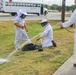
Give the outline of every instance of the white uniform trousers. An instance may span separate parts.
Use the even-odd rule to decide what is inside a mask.
[[[31,42],[28,37],[25,30],[23,29],[19,29],[21,30],[16,30],[15,42],[14,45],[15,43],[15,48],[18,49],[19,47],[19,42],[22,38],[24,40],[26,44],[32,43]]]
[[[43,40],[42,44],[42,48],[49,47],[53,46],[53,44],[50,39],[45,39],[47,40]]]

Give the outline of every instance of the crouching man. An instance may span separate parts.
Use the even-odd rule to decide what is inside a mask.
[[[40,36],[37,40],[37,41],[41,39],[43,36],[44,39],[41,44],[38,51],[44,51],[40,48],[51,47],[52,46],[56,47],[57,46],[53,39],[53,30],[51,26],[47,20],[46,19],[42,19],[41,24],[41,25],[44,29],[44,30],[40,35]]]

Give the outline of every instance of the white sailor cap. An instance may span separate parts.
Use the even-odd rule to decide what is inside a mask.
[[[20,9],[19,12],[25,15],[27,15],[27,13],[25,9]]]
[[[48,22],[47,19],[42,19],[41,23]]]

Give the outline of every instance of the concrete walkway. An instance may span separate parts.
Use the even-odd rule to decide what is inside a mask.
[[[76,75],[76,67],[73,66],[73,65],[75,61],[74,56],[71,56],[60,68],[52,75]]]

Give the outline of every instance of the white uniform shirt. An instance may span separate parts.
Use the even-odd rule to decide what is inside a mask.
[[[51,42],[53,39],[53,31],[51,26],[48,22],[48,24],[44,26],[44,30],[40,36],[40,37],[44,37],[44,39],[42,43],[42,47],[47,47],[52,46],[52,42]]]

